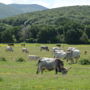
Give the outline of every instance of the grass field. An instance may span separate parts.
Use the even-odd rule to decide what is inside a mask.
[[[6,45],[4,44],[0,44],[0,57],[4,57],[8,60],[6,62],[4,61],[0,61],[0,90],[90,90],[90,65],[85,65],[75,64],[69,65],[65,60],[65,67],[72,67],[70,71],[66,74],[68,75],[63,75],[60,73],[57,75],[56,76],[54,71],[48,72],[44,72],[44,74],[42,74],[36,75],[36,73],[37,65],[36,67],[37,61],[30,61],[28,58],[28,54],[22,52],[21,50],[22,46],[21,48],[20,44],[16,44],[13,48],[14,48],[14,52],[7,52],[5,51]],[[41,44],[26,44],[26,46],[29,50],[30,54],[38,55],[42,57],[53,57],[51,50],[50,52],[48,52],[44,51],[40,52],[40,48]],[[81,50],[81,55],[80,59],[81,59],[85,58],[90,59],[90,45],[67,45],[63,44],[62,47],[65,51],[67,48],[68,47],[75,47]],[[16,62],[16,58],[17,59],[21,57],[25,59],[25,62]],[[54,44],[43,44],[49,46],[50,49],[56,45]],[[84,51],[87,50],[88,52],[88,54],[86,55],[84,55]]]

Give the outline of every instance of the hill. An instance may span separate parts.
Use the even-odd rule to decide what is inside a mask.
[[[36,4],[9,4],[7,5],[0,3],[0,18],[3,18],[13,16],[20,14],[30,12],[32,12],[44,10],[48,9],[44,7]]]
[[[10,7],[10,6],[0,3],[0,18],[8,17],[9,16],[13,16],[19,14],[20,12],[18,9]]]
[[[62,42],[65,43],[72,43],[76,44],[81,43],[89,43],[90,41],[90,6],[72,6],[68,7],[64,7],[58,8],[47,10],[41,11],[30,13],[18,15],[14,17],[7,18],[0,20],[1,23],[11,25],[13,27],[19,27],[20,30],[19,34],[21,34],[21,36],[19,36],[19,39],[21,39],[16,41],[23,42],[21,41],[29,42],[33,42],[50,43]],[[15,31],[15,28],[14,29]]]
[[[40,5],[34,4],[10,4],[8,5],[14,8],[16,8],[22,11],[22,13],[32,12],[45,10],[49,8],[44,7]]]

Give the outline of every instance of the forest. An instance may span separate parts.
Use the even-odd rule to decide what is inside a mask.
[[[52,9],[47,10],[39,11],[36,12],[23,14],[15,16],[2,19],[0,19],[0,43],[18,43],[22,42],[31,43],[60,43],[77,44],[90,44],[90,6],[71,6],[67,7],[64,7]]]

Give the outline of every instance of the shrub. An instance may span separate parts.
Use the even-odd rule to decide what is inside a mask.
[[[0,82],[4,81],[3,80],[0,76]]]
[[[24,62],[25,60],[23,58],[19,58],[15,61],[18,62]]]
[[[86,59],[83,59],[78,62],[82,65],[89,65],[90,64],[90,60]]]
[[[3,56],[1,59],[0,57],[0,61],[7,61]]]

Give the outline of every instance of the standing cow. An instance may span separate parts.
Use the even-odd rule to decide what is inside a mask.
[[[38,65],[37,72],[36,71],[37,75],[40,71],[42,74],[44,70],[47,69],[49,71],[55,70],[56,74],[59,72],[62,72],[62,74],[65,74],[69,71],[65,68],[64,69],[64,65],[63,61],[60,60],[55,58],[42,58],[38,61]]]
[[[8,46],[14,46],[14,43],[9,43]]]
[[[22,52],[29,53],[28,49],[26,48],[22,48]]]
[[[6,48],[6,52],[7,51],[13,52],[13,48],[11,46],[7,46]]]
[[[66,58],[68,62],[70,59],[71,63],[77,63],[77,61],[80,57],[80,50],[76,49],[71,49],[73,50],[67,50],[65,60]],[[74,62],[74,60],[75,60],[75,61]]]
[[[40,51],[44,50],[49,51],[49,50],[48,46],[41,46],[40,49]]]

